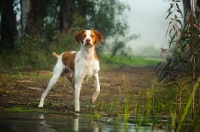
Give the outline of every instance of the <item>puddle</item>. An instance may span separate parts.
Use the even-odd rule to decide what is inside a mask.
[[[160,131],[157,127],[156,130],[153,126],[153,123],[143,122],[140,123],[140,127],[130,118],[125,126],[122,117],[118,117],[116,118],[112,117],[108,117],[94,118],[93,117],[82,114],[76,115],[68,115],[62,114],[64,115],[56,114],[50,114],[28,113],[0,113],[0,130],[3,132],[70,132],[74,131],[87,132],[125,132],[123,131],[132,132],[161,132],[170,131],[166,129],[165,125],[161,125],[162,129],[161,127]],[[164,124],[167,121],[163,121]]]

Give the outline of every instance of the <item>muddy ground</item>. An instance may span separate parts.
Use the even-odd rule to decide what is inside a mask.
[[[108,104],[116,100],[116,96],[120,100],[123,105],[125,95],[128,93],[131,95],[135,94],[136,99],[138,94],[141,90],[145,90],[151,87],[151,82],[155,80],[154,67],[131,67],[121,66],[117,68],[99,72],[100,80],[101,90],[97,100],[95,103],[97,104],[104,99],[104,102]],[[20,73],[16,74],[4,73],[0,74],[0,106],[2,109],[8,106],[21,104],[28,105],[32,105],[35,107],[37,107],[40,98],[43,91],[46,87],[51,77],[52,73],[51,71],[42,71],[38,72],[32,72]],[[65,77],[61,77],[45,99],[45,106],[43,107],[48,107],[48,104],[52,106],[52,105],[56,106],[69,106],[69,105],[73,107],[74,103],[74,96],[72,87],[68,80]],[[92,79],[88,79],[90,80],[84,82],[81,91],[80,101],[81,103],[81,109],[85,109],[87,105],[90,105],[89,100],[93,93],[93,83]]]

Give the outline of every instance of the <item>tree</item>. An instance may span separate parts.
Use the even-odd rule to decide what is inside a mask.
[[[59,19],[60,19],[59,22],[60,20],[59,25],[59,30],[63,33],[68,33],[72,27],[73,23],[73,13],[74,15],[73,11],[74,11],[73,9],[75,2],[74,0],[61,0],[59,6],[60,6]]]
[[[1,0],[0,5],[1,20],[0,23],[0,48],[1,54],[3,50],[4,51],[13,50],[14,46],[14,45],[15,38],[17,34],[16,23],[17,25],[16,18],[16,12],[14,10],[14,5],[16,1],[14,0]]]
[[[28,15],[27,20],[26,32],[29,32],[31,30],[36,30],[34,29],[41,30],[42,26],[43,28],[44,22],[44,18],[46,17],[47,11],[47,7],[50,2],[47,0],[30,0]]]
[[[98,49],[103,49],[106,40],[111,38],[116,41],[114,41],[112,46],[116,46],[115,48],[111,48],[116,50],[121,49],[125,47],[124,42],[119,40],[119,36],[126,38],[125,33],[128,29],[128,25],[126,23],[124,13],[125,11],[130,9],[128,5],[123,3],[118,0],[109,0],[111,1],[103,0],[96,0],[94,1],[88,0],[28,0],[2,0],[0,5],[1,17],[1,45],[4,47],[8,46],[7,48],[12,50],[15,46],[15,50],[28,45],[35,47],[40,47],[44,41],[47,47],[44,49],[48,49],[48,44],[50,45],[52,41],[56,41],[55,38],[58,38],[58,30],[63,36],[67,35],[72,37],[76,31],[83,29],[95,29],[101,32],[104,36],[104,40]],[[20,26],[17,25],[16,18],[16,11],[14,11],[14,6],[20,7],[21,11]],[[113,55],[117,53],[115,50]],[[129,35],[128,39],[132,38]],[[16,4],[13,6],[14,2]]]

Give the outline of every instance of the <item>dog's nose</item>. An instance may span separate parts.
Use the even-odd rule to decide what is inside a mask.
[[[90,38],[87,38],[86,41],[89,42],[90,42]]]

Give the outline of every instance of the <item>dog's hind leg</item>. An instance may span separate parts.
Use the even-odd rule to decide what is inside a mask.
[[[41,97],[40,102],[38,106],[39,107],[43,107],[44,101],[45,98],[53,86],[57,81],[61,74],[63,70],[63,65],[61,61],[62,60],[58,61],[54,69],[52,78],[51,78],[49,83],[46,89],[43,93]]]
[[[74,91],[75,87],[74,77],[71,71],[69,70],[67,70],[67,77],[71,84],[72,84],[73,89]]]
[[[93,104],[97,98],[100,91],[100,89],[99,78],[98,73],[95,73],[93,77],[94,81],[95,91],[90,100],[91,103]]]

